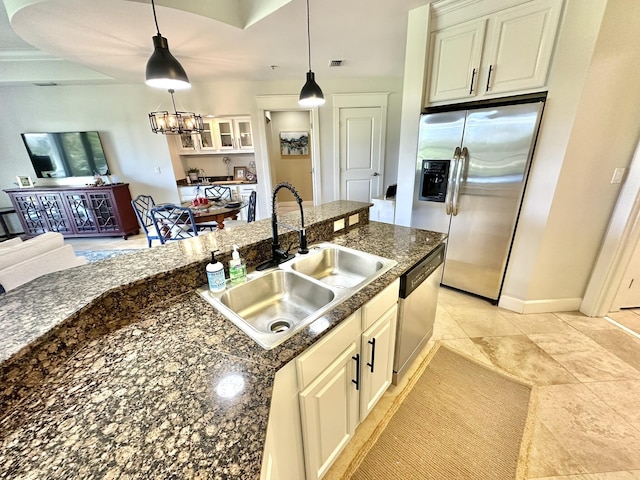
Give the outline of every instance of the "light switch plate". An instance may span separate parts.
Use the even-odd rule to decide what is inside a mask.
[[[619,167],[615,169],[610,183],[613,184],[617,184],[621,183],[625,172],[625,168]]]

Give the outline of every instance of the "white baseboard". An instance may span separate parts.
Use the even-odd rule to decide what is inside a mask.
[[[524,314],[539,313],[547,313],[571,311],[575,311],[579,310],[583,298],[571,298],[557,299],[541,300],[525,301],[512,297],[502,295],[499,300],[498,306],[505,309],[518,313]]]

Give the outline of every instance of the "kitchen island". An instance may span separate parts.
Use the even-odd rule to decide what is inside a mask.
[[[341,201],[305,210],[310,243],[329,240],[342,245],[396,260],[399,264],[322,317],[324,329],[308,327],[271,351],[261,348],[193,291],[207,280],[203,271],[212,250],[220,250],[226,264],[233,244],[238,244],[250,267],[269,256],[270,222],[264,221],[163,246],[48,275],[0,297],[0,315],[4,336],[0,341],[2,387],[0,433],[0,478],[259,478],[275,372],[321,338],[424,257],[445,239],[441,234],[385,224],[368,223],[368,204]],[[296,223],[296,211],[282,216],[285,223]],[[333,233],[335,221],[345,223],[343,230]],[[285,246],[295,235],[282,234]]]

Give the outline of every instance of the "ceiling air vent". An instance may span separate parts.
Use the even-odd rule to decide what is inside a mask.
[[[46,87],[47,86],[56,86],[59,84],[52,82],[36,82],[38,83],[33,83],[34,86]]]
[[[331,60],[329,66],[332,67],[338,67],[342,65],[343,61],[344,60]]]

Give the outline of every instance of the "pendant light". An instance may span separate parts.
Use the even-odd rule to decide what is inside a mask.
[[[190,112],[177,111],[174,98],[174,89],[168,89],[171,96],[174,112],[162,111],[158,111],[149,113],[149,119],[153,133],[171,134],[182,134],[201,133],[204,129],[204,124],[201,115]]]
[[[299,104],[302,106],[322,106],[325,102],[324,96],[320,87],[316,82],[314,73],[311,69],[311,57],[310,34],[309,0],[306,0],[307,16],[307,26],[308,48],[308,60],[309,70],[306,75],[307,80],[300,93],[299,100]]]
[[[151,87],[176,90],[187,89],[191,87],[189,80],[185,71],[177,59],[170,53],[167,39],[160,34],[156,14],[154,0],[151,0],[153,12],[157,33],[153,38],[154,51],[148,60],[146,67],[146,84]]]

